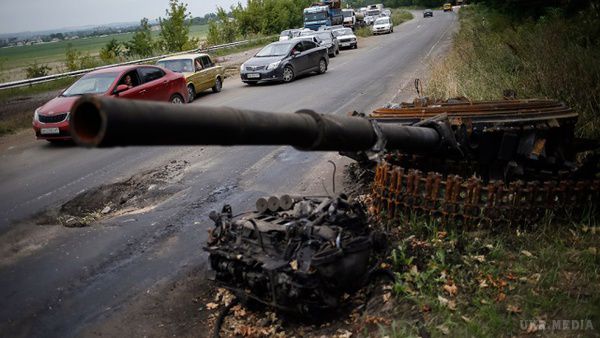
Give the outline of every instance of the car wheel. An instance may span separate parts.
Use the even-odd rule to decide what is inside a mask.
[[[295,76],[294,72],[291,66],[287,65],[289,66],[285,66],[283,70],[283,74],[282,76],[283,82],[287,83],[292,82]]]
[[[359,48],[358,47],[357,44],[354,44],[353,47],[355,49]]]
[[[169,99],[170,103],[175,104],[183,104],[184,102],[183,98],[179,94],[175,94]]]
[[[327,70],[327,63],[325,59],[323,57],[321,60],[320,58],[318,74],[322,74],[326,72]]]
[[[189,103],[193,102],[196,96],[196,94],[194,86],[191,84],[187,86],[189,99],[188,102]]]
[[[213,92],[217,93],[221,91],[222,89],[222,81],[220,77],[219,76],[216,80],[215,84],[212,88]]]
[[[339,55],[340,51],[339,48],[336,48],[335,53],[335,55]]]

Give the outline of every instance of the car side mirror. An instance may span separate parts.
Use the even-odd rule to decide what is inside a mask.
[[[301,52],[297,51],[293,51],[292,54],[292,56],[296,57],[297,56],[301,54]]]
[[[114,95],[115,94],[119,95],[118,94],[127,90],[130,88],[129,86],[124,84],[119,84],[114,91]]]

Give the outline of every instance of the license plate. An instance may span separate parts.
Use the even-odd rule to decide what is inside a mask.
[[[58,134],[60,133],[59,128],[41,128],[40,133],[43,135],[47,135]]]
[[[342,48],[343,47],[346,47],[351,45],[351,43],[341,43]]]
[[[252,74],[247,74],[247,78],[253,79],[260,78],[260,74],[250,73]]]

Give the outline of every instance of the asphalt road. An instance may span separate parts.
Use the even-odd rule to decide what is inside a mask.
[[[236,212],[251,209],[257,197],[288,193],[322,193],[331,186],[331,169],[325,160],[332,159],[339,163],[348,162],[337,154],[300,152],[288,147],[178,147],[94,149],[55,146],[33,141],[28,135],[0,144],[0,300],[0,335],[60,337],[102,334],[91,329],[127,312],[132,300],[151,292],[157,284],[181,278],[182,271],[204,267],[207,258],[201,249],[210,223],[205,215],[229,202]],[[237,78],[228,80],[220,94],[204,93],[193,104],[198,105],[225,106],[288,113],[303,109],[312,109],[320,113],[341,114],[353,111],[365,112],[396,99],[408,99],[414,95],[410,85],[415,77],[427,78],[430,57],[444,52],[456,27],[456,13],[435,12],[434,18],[423,19],[417,11],[414,19],[397,27],[394,33],[365,39],[357,50],[348,50],[333,58],[327,74],[306,76],[286,85],[245,86]],[[46,210],[55,209],[81,192],[100,185],[122,181],[137,173],[158,168],[173,161],[178,165],[174,181],[169,183],[169,198],[138,213],[128,213],[111,217],[85,228],[68,228],[57,225],[35,225],[35,215]]]

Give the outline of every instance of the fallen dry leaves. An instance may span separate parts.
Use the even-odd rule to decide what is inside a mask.
[[[210,302],[212,303],[206,303],[206,307],[208,310],[212,310],[215,309],[219,307],[219,304],[215,303]]]
[[[521,308],[515,305],[514,305],[508,304],[510,305],[507,305],[506,309],[508,313],[513,314],[521,313],[522,312]]]
[[[458,291],[458,287],[456,285],[453,281],[448,281],[445,285],[444,283],[443,290],[445,291],[451,296],[456,296]]]

